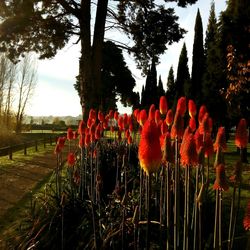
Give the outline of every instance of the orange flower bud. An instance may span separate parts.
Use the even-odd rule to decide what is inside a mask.
[[[160,167],[162,156],[159,138],[160,133],[158,128],[154,120],[147,120],[143,126],[140,140],[138,152],[139,161],[141,166],[146,173],[148,175],[157,171]]]
[[[240,148],[246,148],[248,143],[248,134],[246,121],[243,117],[240,121],[236,130],[235,139],[235,145]]]
[[[202,120],[200,124],[199,129],[200,134],[204,135],[205,133],[205,135],[210,132],[209,116],[208,112],[207,114],[206,112],[203,116]]]
[[[196,129],[196,121],[194,117],[191,117],[189,121],[189,126],[191,129],[193,133]]]
[[[78,130],[78,132],[80,135],[84,133],[85,125],[85,123],[82,119],[79,123]]]
[[[181,117],[181,113],[177,112],[175,115],[174,122],[171,128],[171,138],[173,139],[177,136],[179,138],[181,138],[183,134],[184,130],[184,121],[182,115]]]
[[[74,166],[76,159],[74,153],[70,152],[69,154],[68,152],[67,161],[67,162],[70,167]]]
[[[183,145],[181,147],[182,150],[180,150],[181,161],[182,165],[187,166],[193,165],[197,165],[198,163],[198,156],[197,154],[195,140],[193,134],[188,134],[190,135],[185,136],[185,140],[184,137],[182,143]]]
[[[94,121],[95,123],[96,119],[96,111],[94,109],[90,109],[89,114],[89,119]]]
[[[114,119],[118,121],[119,115],[119,114],[116,110],[114,113]]]
[[[160,99],[159,105],[160,113],[165,115],[167,112],[168,107],[166,97],[165,96],[161,96]]]
[[[217,134],[216,140],[214,144],[214,150],[217,151],[218,151],[218,150],[220,147],[222,151],[226,151],[227,147],[226,143],[225,128],[223,127],[219,127]]]
[[[177,104],[177,108],[176,112],[180,114],[181,116],[185,116],[184,115],[186,111],[186,107],[187,109],[186,104],[186,97],[180,97],[178,100]]]
[[[155,121],[158,126],[161,120],[160,110],[159,112],[158,108],[155,112]]]
[[[198,119],[199,123],[203,122],[202,121],[203,117],[207,111],[207,109],[205,105],[202,105],[199,110]]]
[[[114,112],[111,108],[109,111],[109,118],[112,119],[113,119],[114,115]]]
[[[144,109],[140,111],[139,123],[142,127],[143,126],[147,119],[147,113],[145,109]]]
[[[131,145],[132,143],[132,138],[130,134],[129,137],[127,139],[128,144]]]
[[[216,179],[214,184],[213,187],[214,190],[219,190],[217,189],[221,190],[226,191],[230,188],[229,187],[226,179],[225,168],[224,164],[220,164],[216,166]]]
[[[151,104],[149,111],[148,119],[151,120],[155,119],[155,105],[153,104]]]
[[[173,113],[171,109],[169,110],[168,110],[165,121],[168,126],[172,126],[171,125],[173,122]]]
[[[162,135],[167,133],[168,129],[167,124],[164,122],[162,122],[161,125],[161,133]]]
[[[102,112],[100,111],[98,111],[98,119],[100,122],[104,122],[104,116]]]
[[[193,100],[189,100],[188,105],[189,116],[191,117],[195,117],[197,112],[196,105],[194,101]]]
[[[73,131],[71,128],[68,128],[67,133],[67,138],[68,140],[72,140],[74,136]]]
[[[84,134],[80,134],[79,143],[79,147],[82,148],[84,147],[85,141],[85,135]]]

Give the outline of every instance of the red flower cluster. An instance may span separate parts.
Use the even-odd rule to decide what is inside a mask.
[[[241,119],[236,130],[235,139],[235,145],[240,148],[246,148],[248,143],[248,134],[246,121],[245,119]]]
[[[243,226],[246,231],[250,231],[250,200],[247,205],[247,207],[244,219],[243,220]]]
[[[226,179],[225,168],[224,164],[220,164],[216,166],[216,177],[213,187],[213,189],[217,190],[217,189],[225,191],[228,191],[229,187]]]

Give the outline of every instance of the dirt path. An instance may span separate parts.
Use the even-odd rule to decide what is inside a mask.
[[[28,159],[22,158],[22,162],[16,161],[15,166],[1,166],[0,169],[0,218],[4,215],[7,210],[12,207],[20,200],[24,197],[24,195],[31,191],[35,186],[39,182],[46,176],[53,171],[56,163],[56,157],[53,153],[51,148],[48,151],[42,155],[33,157],[35,158],[28,157]]]

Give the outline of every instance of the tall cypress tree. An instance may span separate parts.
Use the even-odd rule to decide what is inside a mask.
[[[205,41],[205,61],[206,69],[203,76],[202,87],[203,101],[206,105],[210,114],[213,119],[215,126],[225,125],[226,121],[226,112],[227,114],[226,105],[224,99],[221,93],[221,89],[225,87],[225,78],[226,80],[225,72],[223,69],[223,58],[220,52],[219,45],[218,34],[218,27],[215,12],[215,5],[212,1],[206,34]]]
[[[161,76],[159,76],[158,85],[157,89],[158,87],[158,98],[160,98],[160,97],[165,95],[165,90],[164,90],[162,81]]]
[[[195,25],[195,29],[193,48],[192,68],[192,72],[191,79],[192,85],[190,89],[190,98],[196,100],[197,104],[200,104],[202,99],[202,89],[201,85],[204,72],[204,67],[205,59],[204,55],[203,38],[203,31],[202,20],[201,18],[199,9],[198,9],[196,17]]]
[[[176,104],[177,99],[180,97],[188,94],[187,91],[189,85],[190,87],[190,76],[189,72],[188,63],[187,51],[185,43],[183,45],[179,59],[177,71],[177,75],[175,85],[175,89],[176,93],[175,95],[175,99],[172,104]]]
[[[155,61],[153,58],[151,67],[147,75],[146,80],[144,95],[144,105],[143,103],[144,108],[149,109],[150,105],[153,104],[157,104],[158,100],[158,96],[157,79],[157,74]]]
[[[172,106],[174,101],[176,91],[176,87],[174,77],[174,73],[173,66],[171,66],[168,74],[167,82],[167,86],[166,95],[168,102],[169,105]]]

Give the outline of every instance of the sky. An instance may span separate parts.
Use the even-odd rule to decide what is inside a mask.
[[[75,78],[78,74],[79,65],[78,64],[80,53],[80,48],[78,45],[74,45],[75,40],[71,40],[67,46],[58,52],[56,56],[52,59],[40,60],[38,63],[38,79],[35,91],[27,106],[26,113],[29,116],[77,116],[81,114],[81,109],[78,94],[74,88]],[[169,47],[167,51],[160,57],[160,63],[157,67],[158,77],[160,74],[166,91],[166,85],[168,73],[171,66],[173,64],[174,73],[176,73],[179,56],[184,42],[186,43],[189,61],[189,72],[191,68],[192,58],[192,51],[194,32],[195,19],[198,8],[199,8],[203,23],[204,39],[208,20],[211,3],[209,0],[198,0],[197,3],[186,8],[180,8],[175,6],[176,13],[179,17],[180,26],[188,31],[183,39]],[[132,56],[130,56],[124,53],[125,60],[136,81],[135,91],[141,92],[142,85],[145,84],[145,79],[137,68]],[[225,10],[226,4],[226,0],[215,0],[215,9],[217,17],[221,11]],[[130,113],[131,108],[125,108],[120,104],[118,104],[118,109],[120,113]],[[107,38],[116,36],[119,37],[120,33],[112,33],[107,34]]]

